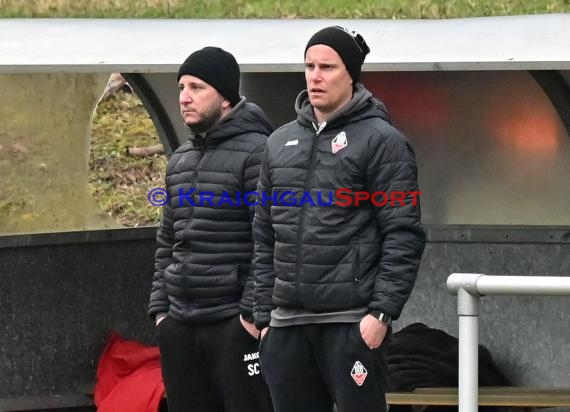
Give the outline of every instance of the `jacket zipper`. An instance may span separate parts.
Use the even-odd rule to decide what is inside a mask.
[[[296,248],[297,246],[296,261],[296,277],[295,286],[296,294],[300,303],[300,273],[302,264],[301,260],[302,242],[302,236],[307,204],[307,202],[303,202],[299,223],[299,227],[297,237],[297,241]],[[315,159],[316,158],[315,154],[319,139],[320,134],[326,126],[327,122],[323,122],[317,127],[313,122],[312,124],[315,130],[314,138],[312,144],[311,149],[309,169],[307,173],[307,178],[304,187],[304,194],[310,189],[312,176],[314,171]]]
[[[195,172],[190,189],[195,188],[198,178],[199,173],[206,149],[205,144],[199,148],[200,158],[196,167]],[[190,226],[194,210],[194,206],[189,205],[190,211],[188,215],[188,219],[182,236],[183,240],[186,236],[189,226]],[[182,268],[184,267],[190,256],[187,252],[182,263]],[[183,277],[183,285],[186,290],[186,277]]]
[[[201,146],[203,147],[200,147],[200,158],[195,170],[195,172],[190,189],[191,189],[195,188],[201,168],[201,164],[204,158],[205,150],[205,146]],[[193,214],[194,208],[194,206],[190,205],[190,212],[188,217],[188,221],[185,230],[187,229],[190,222],[190,219]]]

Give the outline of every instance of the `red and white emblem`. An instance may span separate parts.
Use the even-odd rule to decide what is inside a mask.
[[[354,380],[358,386],[362,386],[367,376],[367,371],[360,361],[356,361],[351,371],[351,375]]]
[[[346,133],[343,131],[341,132],[335,136],[331,143],[332,151],[333,154],[335,154],[349,145],[347,140]]]

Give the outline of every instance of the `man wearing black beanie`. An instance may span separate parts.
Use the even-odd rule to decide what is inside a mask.
[[[239,95],[240,69],[233,55],[218,47],[206,47],[191,54],[180,67],[177,75],[181,116],[191,133],[188,141],[174,151],[168,163],[166,177],[166,189],[169,195],[158,231],[154,274],[148,314],[155,322],[169,412],[272,412],[272,405],[267,387],[260,374],[258,355],[258,332],[253,323],[253,272],[250,265],[253,251],[251,228],[259,169],[268,134],[273,130],[267,117],[259,107]]]
[[[425,235],[421,223],[415,155],[410,142],[392,125],[385,107],[359,82],[362,64],[370,50],[361,35],[338,26],[323,28],[312,36],[305,47],[305,75],[307,87],[296,99],[297,120],[278,128],[270,137],[262,164],[257,192],[271,194],[274,203],[258,201],[253,228],[255,273],[254,317],[256,326],[261,330],[260,365],[270,390],[276,412],[330,412],[335,403],[339,412],[386,412],[385,396],[387,371],[384,359],[385,341],[390,335],[390,321],[398,318],[413,288],[425,244]],[[278,203],[287,193],[287,204]]]

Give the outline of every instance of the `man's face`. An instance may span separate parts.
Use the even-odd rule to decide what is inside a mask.
[[[220,95],[216,89],[197,77],[189,75],[182,75],[179,81],[179,101],[181,114],[184,122],[196,133],[202,133],[208,131],[223,115],[229,107],[230,103]]]
[[[342,60],[335,50],[330,47],[325,45],[318,44],[310,47],[307,51],[305,59],[305,74],[310,103],[313,107],[318,121],[321,122],[328,119],[331,115],[346,104],[352,98],[353,82]]]

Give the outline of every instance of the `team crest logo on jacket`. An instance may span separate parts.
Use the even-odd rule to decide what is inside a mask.
[[[331,140],[332,153],[335,154],[349,145],[347,140],[346,133],[342,131],[334,137],[332,141]]]
[[[358,386],[362,386],[367,376],[367,370],[360,361],[356,361],[351,371],[351,375],[354,380]]]

